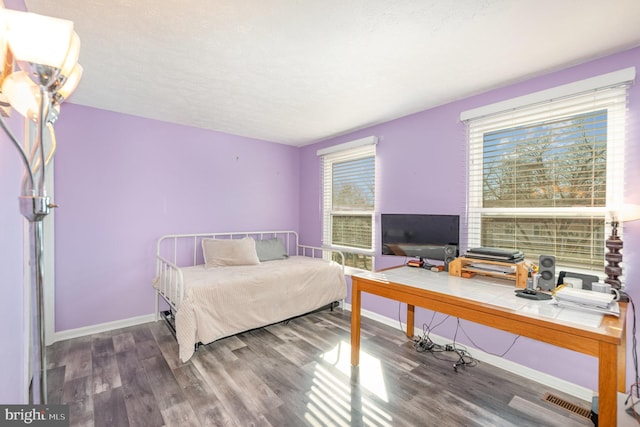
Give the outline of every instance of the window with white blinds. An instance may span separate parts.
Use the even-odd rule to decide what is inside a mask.
[[[535,260],[542,254],[555,255],[558,263],[565,266],[601,270],[604,264],[605,240],[609,233],[609,215],[612,207],[621,204],[624,188],[624,155],[627,82],[611,85],[511,109],[468,120],[469,159],[468,208],[468,247],[493,247],[522,250],[527,258]]]
[[[322,158],[323,192],[323,245],[341,250],[345,256],[345,264],[351,267],[368,270],[373,270],[375,222],[375,138],[367,138],[360,141],[361,146],[341,150],[319,151]]]

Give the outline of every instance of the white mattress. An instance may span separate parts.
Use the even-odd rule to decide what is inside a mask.
[[[249,266],[233,266],[205,269],[203,265],[182,268],[185,286],[184,297],[176,314],[176,334],[180,349],[180,358],[184,363],[193,355],[195,344],[199,342],[206,344],[224,337],[255,328],[278,322],[316,309],[332,302],[344,299],[347,293],[345,277],[339,264],[321,259],[295,256],[285,260],[275,260]]]

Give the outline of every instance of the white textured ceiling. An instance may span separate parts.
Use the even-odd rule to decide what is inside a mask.
[[[640,45],[640,0],[216,0],[24,0],[29,11],[73,20],[82,42],[80,61],[84,68],[83,80],[68,102],[102,109],[282,143],[300,146],[399,117],[548,72]]]

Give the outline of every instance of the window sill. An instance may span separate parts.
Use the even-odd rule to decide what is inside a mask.
[[[345,276],[346,275],[353,275],[362,273],[366,273],[371,272],[371,271],[359,268],[349,266],[345,266],[344,269]]]

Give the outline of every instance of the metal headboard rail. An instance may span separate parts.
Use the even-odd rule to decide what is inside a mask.
[[[267,238],[286,237],[283,242],[286,250],[289,254],[298,253],[299,244],[298,243],[298,236],[297,232],[290,230],[276,230],[272,231],[257,231],[225,232],[199,233],[165,235],[158,239],[156,247],[156,252],[157,256],[161,256],[162,250],[169,240],[173,241],[171,245],[172,249],[172,262],[178,265],[178,240],[192,239],[192,246],[191,250],[192,254],[192,265],[197,265],[198,256],[201,252],[200,244],[203,239],[211,238],[216,239],[224,238],[233,239],[238,239],[246,237],[254,237],[260,240]]]
[[[289,255],[306,256],[330,260],[326,253],[338,253],[342,270],[344,271],[344,254],[338,250],[307,245],[300,245],[297,232],[289,230],[274,230],[269,231],[218,232],[206,233],[176,234],[163,236],[158,239],[156,247],[156,282],[156,289],[157,293],[155,305],[156,309],[156,320],[159,320],[159,296],[163,297],[172,309],[177,311],[184,296],[182,267],[198,265],[198,261],[202,259],[201,243],[203,239],[238,239],[249,237],[259,240],[274,238],[281,238],[286,250]]]

